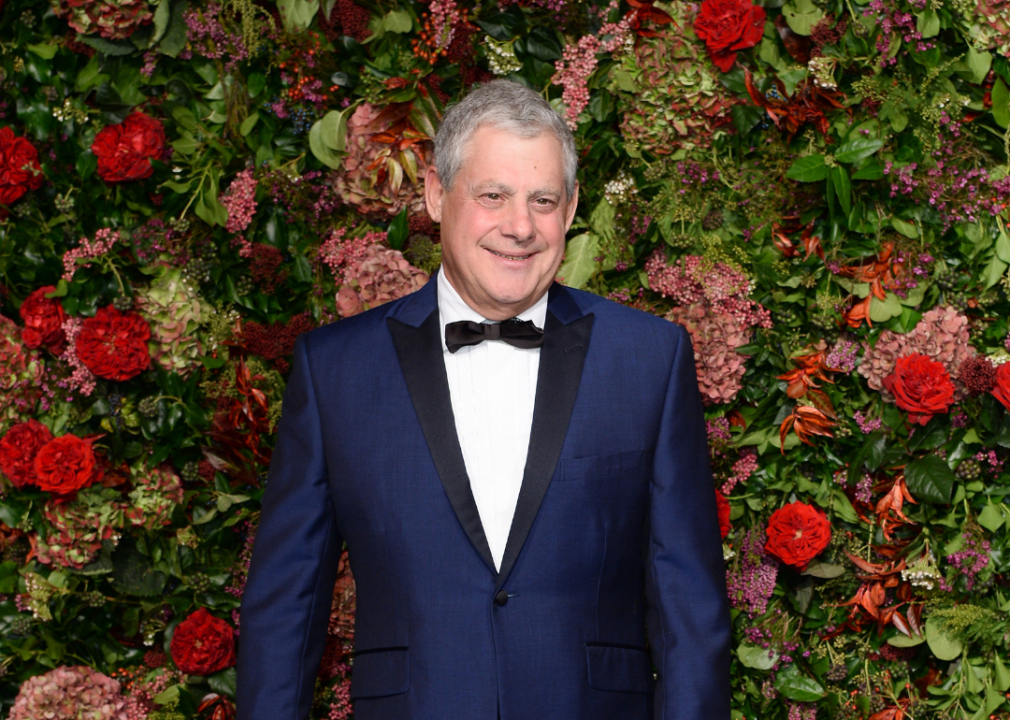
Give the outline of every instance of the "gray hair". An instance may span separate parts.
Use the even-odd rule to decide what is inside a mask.
[[[450,189],[464,159],[464,150],[472,134],[481,126],[486,125],[525,138],[534,138],[547,131],[556,137],[562,148],[566,194],[569,199],[574,195],[578,160],[574,138],[566,122],[539,94],[514,81],[498,79],[479,86],[446,113],[434,141],[435,164],[440,182],[446,189]]]

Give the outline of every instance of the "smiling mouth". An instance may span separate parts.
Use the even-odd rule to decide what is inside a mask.
[[[491,250],[487,250],[491,253],[499,257],[509,260],[516,261],[520,261],[528,259],[533,255],[508,255]]]

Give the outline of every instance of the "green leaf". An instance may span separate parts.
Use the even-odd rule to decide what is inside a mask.
[[[815,154],[799,158],[787,171],[786,176],[790,179],[802,182],[813,182],[827,179],[829,167],[824,163],[824,155],[820,154]]]
[[[236,668],[232,667],[223,671],[210,675],[207,679],[211,689],[220,694],[235,698],[236,692]]]
[[[992,66],[992,55],[987,51],[977,51],[969,44],[967,47],[967,55],[966,62],[972,74],[971,79],[973,83],[979,84],[985,79]]]
[[[307,30],[319,8],[319,0],[277,0],[277,6],[280,12],[284,26],[287,31],[300,30]]]
[[[347,115],[350,108],[340,111],[329,111],[321,120],[321,138],[326,145],[331,149],[338,152],[343,152],[346,147],[346,137],[347,129],[346,125]]]
[[[747,644],[741,644],[737,649],[736,654],[741,663],[746,667],[759,670],[770,670],[778,660],[779,654],[772,649],[764,648]]]
[[[82,93],[109,80],[109,76],[100,72],[101,65],[99,61],[99,57],[96,55],[80,70],[75,81],[75,91]]]
[[[564,280],[565,285],[575,288],[582,288],[596,271],[597,265],[596,257],[600,254],[599,241],[593,233],[584,233],[574,237],[567,242],[565,260],[559,269],[557,275]]]
[[[785,697],[798,702],[815,702],[824,697],[826,693],[823,687],[813,678],[803,675],[794,663],[778,674],[774,688]]]
[[[846,142],[840,146],[834,156],[837,161],[849,164],[851,164],[875,154],[883,145],[883,141],[879,140],[862,137],[857,137]]]
[[[987,504],[979,514],[977,519],[980,524],[991,532],[996,532],[1002,526],[1005,521],[1003,513],[998,505]]]
[[[409,234],[408,217],[407,219],[408,209],[406,205],[401,212],[391,221],[387,233],[387,240],[391,248],[395,250],[401,250],[405,241]]]
[[[156,45],[164,36],[169,26],[171,0],[158,0],[158,6],[153,17],[154,28],[149,47]]]
[[[392,10],[383,18],[382,25],[383,29],[389,32],[403,34],[411,32],[413,28],[413,22],[410,14],[404,10]]]
[[[115,43],[96,36],[79,36],[80,41],[98,51],[110,56],[125,56],[133,53],[137,50],[132,44],[124,43]]]
[[[946,633],[935,619],[931,618],[926,620],[925,629],[926,640],[933,654],[940,660],[949,661],[957,659],[963,651],[963,645],[960,640]]]
[[[172,116],[181,128],[190,131],[198,130],[199,122],[194,114],[189,108],[179,105],[172,110]]]
[[[626,92],[633,93],[637,92],[637,86],[631,74],[624,70],[615,68],[611,71],[611,75],[620,89]]]
[[[928,455],[911,462],[906,466],[905,475],[907,487],[916,500],[939,504],[949,504],[955,477],[954,473],[944,460],[935,455]]]
[[[847,173],[844,167],[840,166],[836,166],[831,169],[834,190],[845,215],[849,215],[851,211],[851,184]]]
[[[982,273],[981,278],[985,289],[989,289],[999,282],[1007,268],[1008,264],[1000,259],[998,254],[994,253]]]
[[[892,216],[891,223],[895,230],[905,236],[911,239],[915,239],[919,237],[919,233],[918,229],[914,223],[903,220],[897,217]]]
[[[1006,263],[1010,263],[1010,239],[1005,230],[1001,230],[995,244],[995,251],[1000,260]]]
[[[194,153],[201,145],[200,143],[190,136],[185,135],[175,140],[171,143],[174,150],[184,155],[188,155]]]
[[[330,111],[312,126],[309,133],[309,141],[310,149],[315,157],[326,166],[338,170],[346,153],[344,151],[346,140],[346,110],[344,111]]]
[[[994,685],[997,690],[1001,692],[1006,692],[1010,687],[1010,671],[1008,671],[1001,658],[999,652],[996,652],[994,663]]]
[[[795,0],[782,6],[782,12],[790,28],[796,33],[803,36],[810,36],[813,28],[824,16],[824,12],[809,0]]]
[[[66,297],[69,287],[67,281],[61,277],[53,292],[44,294],[46,298]]]
[[[25,46],[27,50],[40,57],[46,60],[50,60],[54,58],[58,50],[58,46],[54,44],[31,44]]]
[[[1006,698],[998,691],[992,687],[987,687],[985,694],[985,702],[981,709],[983,713],[983,717],[989,717],[1005,702]]]
[[[18,563],[14,561],[0,563],[0,592],[8,594],[13,592],[17,589],[18,573]]]
[[[901,315],[902,311],[902,306],[898,297],[892,292],[886,291],[886,299],[882,301],[875,297],[871,300],[870,307],[870,319],[874,322],[886,322],[892,318]]]
[[[179,702],[180,694],[180,684],[176,684],[170,686],[153,698],[152,699],[155,704],[160,705],[173,705]]]
[[[1005,129],[1010,125],[1010,91],[1007,87],[1002,78],[997,77],[991,92],[992,110],[994,121],[1001,127]]]
[[[808,565],[808,568],[800,574],[826,579],[838,577],[846,572],[845,568],[840,565],[836,565],[815,560]]]
[[[262,92],[266,85],[267,79],[264,74],[257,72],[251,72],[246,83],[248,93],[251,98],[255,98]]]
[[[163,573],[154,569],[151,565],[150,560],[140,552],[132,538],[123,538],[113,557],[114,568],[111,581],[116,590],[124,594],[145,597],[153,597],[161,594],[167,581],[167,576]]]
[[[259,120],[259,112],[254,110],[242,123],[240,126],[240,134],[244,137],[248,136]]]
[[[161,53],[173,58],[177,57],[181,51],[185,48],[187,40],[187,28],[184,16],[188,3],[184,1],[171,2],[171,12],[167,30],[158,47]]]
[[[852,174],[852,180],[878,180],[882,179],[884,175],[882,166],[876,161],[871,161]]]
[[[918,31],[924,39],[934,37],[939,33],[940,27],[940,19],[938,13],[934,10],[927,10],[921,13],[916,13]]]
[[[887,640],[888,644],[897,647],[914,647],[920,645],[925,642],[925,638],[921,636],[910,636],[899,633],[893,636]]]
[[[173,181],[166,181],[161,184],[179,194],[183,194],[188,192],[192,185],[193,181],[191,180],[184,183]]]

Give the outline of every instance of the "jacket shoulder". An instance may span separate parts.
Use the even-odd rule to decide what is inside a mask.
[[[369,343],[373,345],[389,338],[386,319],[390,317],[395,317],[403,304],[411,297],[409,295],[404,297],[365,311],[359,314],[332,322],[309,331],[302,336],[308,353],[325,352],[349,344]]]
[[[687,333],[681,325],[644,311],[626,306],[590,292],[567,288],[573,299],[584,313],[595,315],[594,332],[601,330],[608,335],[619,336],[623,342],[642,342],[651,346],[668,346],[673,350]]]

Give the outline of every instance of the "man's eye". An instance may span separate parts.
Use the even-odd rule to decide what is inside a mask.
[[[496,193],[488,193],[484,195],[488,199],[492,201],[496,201],[501,198],[500,194]]]

